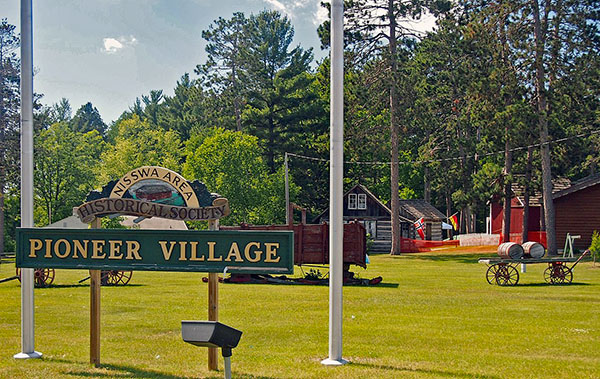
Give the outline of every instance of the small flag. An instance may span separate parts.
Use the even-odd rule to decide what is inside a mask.
[[[425,219],[421,218],[414,222],[414,226],[416,230],[420,236],[423,241],[425,238],[425,233],[424,231],[425,227],[424,220]]]
[[[457,214],[455,214],[451,216],[450,215],[449,220],[452,225],[454,230],[457,231],[459,230],[459,227]]]

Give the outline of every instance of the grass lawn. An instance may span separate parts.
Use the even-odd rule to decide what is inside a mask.
[[[475,249],[454,248],[427,253],[398,256],[372,256],[368,270],[354,269],[363,279],[383,275],[384,281],[375,287],[344,287],[344,357],[352,362],[342,367],[325,367],[318,363],[328,355],[328,288],[324,286],[220,284],[220,321],[243,331],[243,336],[232,357],[233,376],[245,378],[321,378],[474,377],[507,378],[541,377],[600,378],[600,267],[584,261],[576,267],[572,285],[554,286],[543,284],[544,264],[530,265],[516,287],[490,286],[485,279],[486,266],[477,263],[477,258],[495,254]],[[0,284],[0,378],[54,378],[58,377],[155,378],[222,377],[222,372],[208,372],[206,350],[182,342],[180,320],[207,319],[207,285],[200,280],[205,274],[135,272],[129,286],[102,288],[102,306],[101,369],[89,365],[89,286],[76,283],[88,274],[84,271],[58,270],[53,287],[35,290],[36,350],[43,353],[43,359],[18,361],[11,357],[20,351],[20,288],[17,280]],[[4,261],[0,266],[0,279],[14,275],[14,264]]]

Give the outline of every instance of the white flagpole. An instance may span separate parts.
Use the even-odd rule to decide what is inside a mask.
[[[21,127],[21,227],[33,227],[33,222],[33,44],[32,21],[32,0],[21,0]],[[35,351],[34,346],[35,339],[34,326],[34,269],[21,269],[21,335],[22,351],[13,357],[18,359],[39,358],[43,355]]]
[[[330,119],[330,215],[329,252],[330,273],[329,288],[329,358],[322,361],[323,365],[342,365],[348,362],[342,359],[342,334],[343,296],[342,292],[343,284],[343,135],[343,0],[332,0],[331,5],[331,68]]]

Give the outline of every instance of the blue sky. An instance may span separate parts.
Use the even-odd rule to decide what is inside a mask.
[[[34,63],[36,70],[34,88],[36,92],[44,94],[43,103],[52,104],[66,96],[74,110],[90,100],[98,109],[106,123],[115,119],[134,102],[135,98],[154,89],[163,89],[166,94],[172,94],[177,80],[186,72],[192,73],[196,65],[203,62],[206,57],[201,31],[207,28],[211,22],[219,17],[230,18],[233,12],[241,11],[248,15],[266,9],[278,10],[288,15],[295,29],[294,45],[299,44],[306,49],[313,47],[316,58],[322,58],[326,53],[320,50],[316,29],[319,23],[327,15],[320,8],[320,0],[96,0],[33,0],[34,34]],[[9,23],[20,27],[20,0],[0,0],[0,18],[7,18]]]
[[[317,61],[329,53],[321,51],[316,28],[328,16],[320,4],[321,0],[33,0],[34,36],[34,64],[36,71],[34,91],[44,94],[43,103],[50,104],[57,102],[63,97],[69,100],[74,111],[89,100],[97,107],[106,123],[110,123],[132,104],[136,98],[154,89],[162,89],[166,95],[172,95],[176,81],[186,72],[192,74],[196,65],[205,61],[204,42],[200,35],[217,17],[230,18],[233,12],[240,11],[247,15],[267,9],[280,11],[289,17],[295,29],[294,45],[300,44],[305,49],[312,47]],[[0,0],[0,18],[7,18],[9,23],[20,27],[20,0]]]

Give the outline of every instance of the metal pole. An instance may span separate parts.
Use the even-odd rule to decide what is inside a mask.
[[[21,227],[33,227],[33,102],[33,44],[32,21],[32,0],[21,0],[21,126]],[[43,355],[34,349],[35,340],[34,325],[34,270],[25,268],[21,270],[21,339],[22,351],[13,357],[18,359],[39,358]]]
[[[342,334],[343,296],[342,292],[343,286],[343,174],[343,79],[344,75],[343,68],[343,0],[331,0],[331,73],[330,116],[330,239],[329,243],[330,265],[329,298],[329,358],[322,361],[323,365],[342,365],[348,362],[342,359]]]
[[[290,208],[289,187],[289,182],[288,153],[286,152],[284,156],[285,178],[285,195],[286,217],[286,224],[288,224],[290,219]]]
[[[225,379],[231,379],[231,357],[229,356],[225,357],[224,358],[224,375]]]

